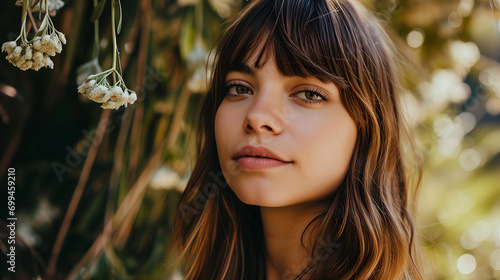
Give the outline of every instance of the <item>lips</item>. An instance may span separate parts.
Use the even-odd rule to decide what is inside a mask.
[[[245,169],[254,170],[258,170],[281,166],[288,164],[293,162],[284,159],[265,147],[250,146],[246,146],[240,150],[233,156],[233,160],[235,160],[241,168]]]
[[[284,162],[290,162],[283,159],[270,150],[264,147],[249,146],[245,146],[245,147],[238,151],[232,158],[236,160],[243,157],[264,158],[272,159]]]

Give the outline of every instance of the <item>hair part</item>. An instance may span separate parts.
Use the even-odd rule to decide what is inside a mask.
[[[358,130],[357,140],[348,172],[343,182],[332,195],[329,209],[313,220],[309,226],[317,234],[310,252],[321,252],[325,259],[313,262],[303,272],[304,279],[421,279],[418,266],[415,260],[414,227],[409,209],[408,167],[404,162],[402,147],[406,140],[397,97],[401,90],[388,41],[378,21],[359,4],[349,0],[254,0],[237,17],[224,33],[216,49],[215,66],[209,91],[201,111],[198,144],[198,159],[186,189],[181,198],[174,222],[173,244],[186,260],[186,279],[265,279],[265,251],[259,208],[241,203],[224,180],[218,159],[214,133],[214,120],[217,109],[224,97],[225,79],[228,72],[240,68],[253,56],[257,57],[252,67],[259,68],[273,58],[278,70],[283,76],[317,77],[320,81],[334,83],[339,89],[342,102],[355,122]],[[216,184],[210,191],[204,191],[206,184]],[[334,249],[324,245],[325,241],[335,245]]]

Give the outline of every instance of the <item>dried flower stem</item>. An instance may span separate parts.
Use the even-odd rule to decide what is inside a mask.
[[[33,28],[36,34],[38,31],[38,30],[35,19],[33,17],[31,10],[31,9],[28,5],[28,15],[31,22]]]
[[[116,0],[111,0],[112,5],[111,6],[111,14],[112,12],[111,18],[111,22],[112,26],[111,31],[112,29],[113,49],[113,61],[112,68],[116,70],[117,68],[117,61],[119,58],[118,56],[117,39],[115,19],[115,6],[117,5]],[[113,84],[116,84],[116,75],[117,74],[113,73]],[[121,73],[121,68],[120,71]]]
[[[114,233],[118,227],[122,224],[126,217],[130,215],[130,211],[142,198],[146,189],[150,179],[154,172],[158,167],[161,162],[163,152],[166,138],[159,147],[153,153],[148,162],[148,163],[119,206],[112,218],[112,220],[107,223],[105,227],[113,227],[112,233]],[[105,228],[101,234],[96,239],[91,247],[80,260],[72,269],[67,278],[72,279],[76,277],[80,271],[80,269],[103,252],[110,240],[106,240],[104,232],[110,229]]]
[[[57,265],[57,261],[65,238],[68,231],[77,208],[83,193],[83,191],[88,179],[95,159],[106,130],[106,127],[110,117],[110,110],[104,110],[101,115],[96,133],[92,141],[92,145],[86,159],[81,173],[76,187],[64,218],[57,236],[49,262],[49,265],[47,271],[47,279],[53,279],[55,276]]]
[[[27,42],[26,27],[25,28],[28,8],[29,4],[29,0],[25,0],[23,3],[22,16],[21,24],[21,28],[19,36],[17,37],[15,41],[16,41],[20,38],[21,38],[21,42],[23,43]]]
[[[92,52],[92,59],[98,59],[100,49],[99,38],[99,21],[97,18],[94,22],[94,44]],[[98,4],[98,0],[93,0],[94,7],[96,7]]]

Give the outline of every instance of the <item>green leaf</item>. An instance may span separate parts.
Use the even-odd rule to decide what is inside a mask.
[[[117,25],[117,34],[119,34],[121,30],[122,24],[122,9],[120,0],[116,0],[115,5],[116,12],[117,14],[116,18],[118,22]]]
[[[93,22],[99,19],[100,15],[101,15],[104,8],[105,4],[107,1],[108,0],[101,0],[97,5],[94,9],[91,16],[91,22]]]

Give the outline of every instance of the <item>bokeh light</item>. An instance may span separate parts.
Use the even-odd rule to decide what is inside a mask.
[[[408,45],[413,48],[417,48],[421,47],[424,42],[425,38],[425,37],[424,33],[420,30],[412,30],[412,31],[408,33],[406,40]]]
[[[457,263],[457,268],[460,273],[465,274],[471,274],[476,268],[476,261],[475,257],[469,254],[464,254],[458,258]]]

